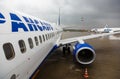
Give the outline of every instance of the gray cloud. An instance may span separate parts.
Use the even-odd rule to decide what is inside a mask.
[[[99,27],[103,27],[103,25],[107,24],[111,26],[112,27],[118,27],[120,26],[119,22],[120,18],[120,0],[11,0],[13,1],[5,0],[1,0],[0,5],[3,5],[17,10],[23,12],[40,18],[43,19],[47,20],[51,22],[55,22],[57,21],[58,13],[58,9],[61,8],[61,22],[63,25],[70,26],[84,27],[91,28],[95,26],[95,25]],[[81,21],[81,18],[82,16],[84,21]]]

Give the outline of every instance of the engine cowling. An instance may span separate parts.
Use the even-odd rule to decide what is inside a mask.
[[[74,49],[73,53],[74,57],[78,63],[83,64],[89,64],[93,62],[95,60],[96,54],[93,48],[93,47],[86,43],[80,44],[81,43],[76,43],[74,47]]]

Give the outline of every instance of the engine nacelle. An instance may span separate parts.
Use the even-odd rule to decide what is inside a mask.
[[[74,47],[74,49],[73,54],[77,62],[81,64],[88,64],[92,63],[95,59],[96,55],[94,50],[93,47],[86,43],[80,44],[81,43],[77,43]]]

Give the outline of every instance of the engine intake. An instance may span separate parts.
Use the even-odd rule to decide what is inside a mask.
[[[95,59],[96,55],[94,50],[93,47],[86,43],[83,44],[77,43],[75,46],[73,54],[77,62],[81,64],[88,64],[92,63]]]

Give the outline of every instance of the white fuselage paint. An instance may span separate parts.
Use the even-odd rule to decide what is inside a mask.
[[[9,14],[11,12],[6,10],[8,9],[1,8],[3,9],[0,9],[0,13],[2,13],[4,15],[6,22],[2,24],[1,22],[0,27],[0,58],[0,79],[11,79],[12,75],[14,75],[17,77],[14,79],[29,79],[38,66],[40,65],[45,58],[50,52],[55,45],[56,45],[57,41],[59,41],[61,37],[61,35],[62,29],[56,25],[52,24],[51,25],[53,28],[53,30],[49,31],[31,31],[25,32],[21,29],[20,28],[18,32],[12,32],[11,29],[11,22]],[[15,54],[15,57],[11,59],[10,60],[6,59],[5,54],[3,49],[3,45],[6,43],[11,43],[13,46]],[[26,47],[26,51],[25,53],[21,53],[18,41],[20,40],[24,40]],[[47,34],[51,34],[49,33],[54,33],[55,35],[47,40],[45,35],[45,41],[43,41],[40,44],[39,37],[40,36]],[[29,47],[28,38],[32,38],[34,47],[32,49]],[[36,36],[38,38],[39,44],[40,45],[36,46],[34,38]],[[21,16],[23,16],[19,13],[12,11],[12,13],[18,14],[18,15],[22,20]],[[23,21],[23,22],[27,27],[27,23]],[[34,19],[34,18],[30,16],[30,17]],[[42,40],[43,40],[43,38],[42,36]],[[37,19],[36,17],[35,19]]]

